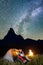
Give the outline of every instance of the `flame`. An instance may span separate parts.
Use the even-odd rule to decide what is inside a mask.
[[[34,54],[31,49],[30,49],[28,53],[25,55],[29,58],[30,57],[33,57]]]
[[[29,56],[33,56],[33,54],[32,50],[29,50]]]

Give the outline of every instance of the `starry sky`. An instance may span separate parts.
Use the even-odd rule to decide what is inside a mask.
[[[38,39],[43,39],[43,0],[0,0],[0,39],[3,39],[6,34],[7,34],[8,30],[12,27],[17,35],[19,35],[19,34],[23,36],[25,38],[29,38],[37,40]]]

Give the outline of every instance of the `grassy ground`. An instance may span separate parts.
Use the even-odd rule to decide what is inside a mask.
[[[24,64],[21,62],[15,62],[3,61],[4,60],[0,59],[0,65],[43,65],[43,55],[36,55],[33,57],[32,58],[31,62],[26,62],[28,63]]]

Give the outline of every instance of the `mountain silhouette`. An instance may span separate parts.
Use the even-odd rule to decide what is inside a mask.
[[[0,57],[2,55],[3,56],[7,51],[8,50],[11,48],[20,48],[24,50],[25,51],[29,49],[31,49],[36,53],[40,53],[38,54],[43,53],[43,40],[35,40],[29,39],[25,39],[20,35],[15,34],[14,30],[11,28],[10,29],[7,34],[4,38],[5,39],[0,40]]]
[[[22,36],[18,35],[17,36],[12,28],[11,27],[7,34],[4,38],[5,42],[6,41],[12,42],[10,41],[14,42],[12,41],[18,42],[16,41],[21,42],[19,41],[24,40]]]

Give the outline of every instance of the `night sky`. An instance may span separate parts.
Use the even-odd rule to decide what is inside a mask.
[[[23,36],[25,38],[29,38],[37,40],[38,39],[43,39],[43,0],[0,0],[0,39],[4,38],[4,37],[7,33],[10,28],[12,27],[17,35],[19,35],[19,34]]]

